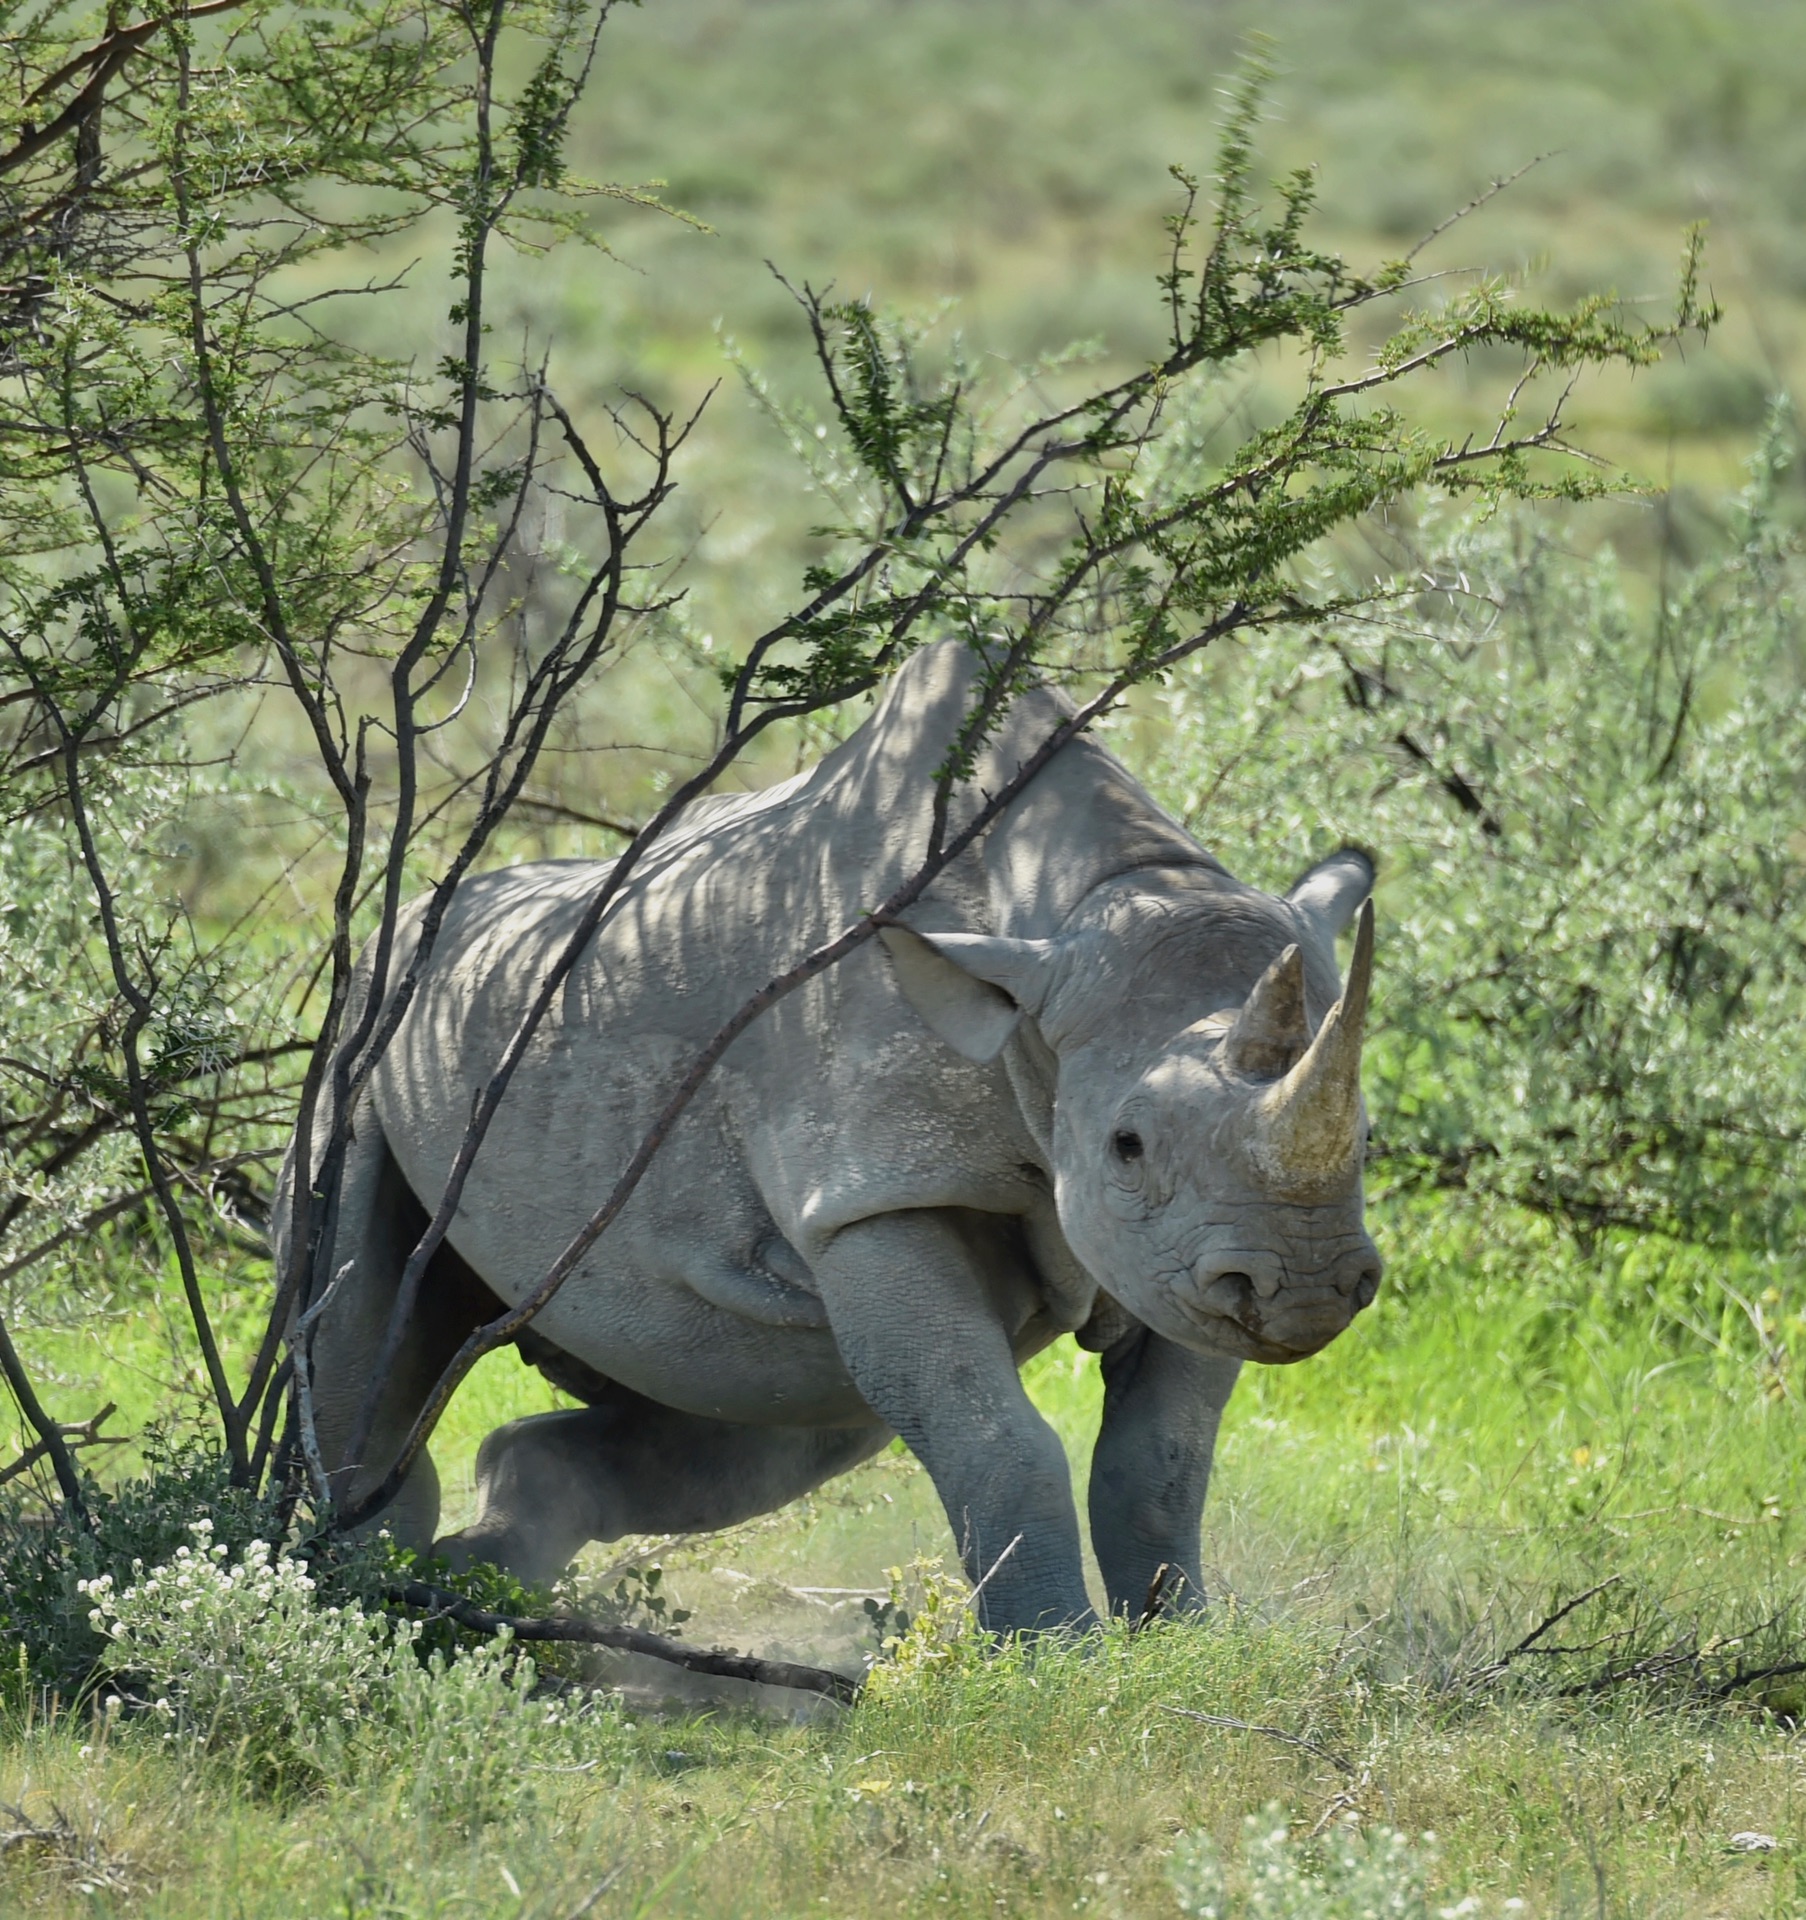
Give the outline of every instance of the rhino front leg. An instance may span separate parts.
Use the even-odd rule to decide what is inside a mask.
[[[1083,1625],[1094,1618],[1083,1581],[1076,1511],[1065,1449],[1020,1385],[1011,1339],[1025,1301],[1024,1279],[996,1222],[951,1211],[921,1210],[879,1216],[844,1228],[813,1265],[841,1355],[864,1399],[924,1463],[941,1498],[969,1578],[985,1582],[979,1601],[981,1623],[1002,1632]]]
[[[1201,1519],[1221,1416],[1235,1385],[1242,1361],[1192,1353],[1140,1326],[1102,1353],[1106,1405],[1090,1474],[1088,1506],[1094,1548],[1112,1612],[1139,1618],[1161,1566],[1171,1570],[1163,1586],[1165,1612],[1201,1610],[1205,1597],[1199,1565]]]

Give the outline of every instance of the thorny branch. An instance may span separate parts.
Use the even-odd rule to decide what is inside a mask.
[[[127,1444],[129,1435],[107,1436],[99,1431],[117,1410],[116,1403],[109,1401],[85,1422],[57,1424],[56,1433],[71,1454],[78,1450]],[[21,1476],[52,1454],[49,1438],[42,1437],[0,1470],[0,1486]]]

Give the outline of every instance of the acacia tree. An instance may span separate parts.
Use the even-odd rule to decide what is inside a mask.
[[[554,352],[501,355],[488,320],[493,275],[508,252],[585,241],[598,194],[567,178],[562,142],[587,85],[610,0],[375,0],[321,16],[218,0],[129,22],[71,7],[21,13],[5,152],[0,304],[0,634],[6,819],[77,893],[86,988],[51,1014],[36,995],[6,1058],[4,1249],[18,1273],[132,1208],[146,1209],[186,1305],[223,1449],[241,1485],[276,1480],[338,1525],[379,1513],[471,1364],[520,1333],[616,1217],[687,1101],[745,1026],[900,914],[1073,736],[1216,640],[1324,622],[1377,590],[1333,581],[1319,560],[1336,533],[1430,481],[1490,500],[1595,494],[1610,481],[1566,441],[1562,407],[1586,368],[1644,364],[1714,319],[1689,248],[1673,318],[1650,325],[1602,296],[1550,313],[1496,278],[1427,276],[1414,253],[1365,275],[1309,243],[1310,176],[1257,192],[1254,150],[1263,74],[1246,72],[1221,131],[1210,206],[1184,172],[1157,288],[1170,331],[1161,359],[1100,383],[1045,369],[1002,390],[866,304],[798,291],[834,431],[823,476],[841,515],[787,616],[729,649],[712,749],[620,850],[486,1087],[399,1291],[390,1355],[533,1028],[648,846],[764,732],[867,692],[926,640],[963,635],[982,661],[974,707],[936,782],[927,835],[905,885],[756,993],[674,1079],[659,1117],[580,1233],[521,1304],[472,1336],[447,1370],[384,1482],[355,1512],[332,1514],[311,1422],[310,1339],[333,1300],[328,1261],[352,1103],[404,1017],[452,893],[519,806],[544,746],[639,637],[665,638],[681,579],[658,533],[690,423],[623,394],[599,443],[560,396]],[[279,709],[309,750],[314,864],[330,900],[322,939],[282,942],[267,898],[215,935],[158,906],[144,842],[191,803],[208,744]],[[291,1123],[302,1168],[266,1327],[235,1375],[213,1325],[206,1258],[239,1198],[267,1201],[273,1141]],[[1078,690],[1074,713],[958,825],[951,798],[978,749],[1028,684],[1054,678]],[[1457,441],[1411,425],[1402,392],[1454,359],[1512,357],[1490,433]],[[1295,398],[1282,419],[1240,437],[1202,431],[1202,395],[1256,354],[1282,361]],[[368,271],[371,249],[406,239],[445,267],[454,297],[424,328],[410,280]],[[85,1497],[77,1466],[0,1324],[0,1362],[73,1507]],[[417,940],[400,962],[399,915],[411,890],[425,893]],[[242,747],[208,776],[228,786],[253,778]],[[1384,323],[1377,351],[1350,344],[1360,315]],[[369,984],[353,1003],[352,966],[362,944]]]

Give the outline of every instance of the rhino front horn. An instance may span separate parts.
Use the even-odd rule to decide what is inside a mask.
[[[1262,1171],[1279,1189],[1302,1200],[1332,1196],[1358,1172],[1362,1144],[1360,1065],[1372,970],[1374,927],[1372,902],[1366,902],[1359,915],[1353,956],[1342,994],[1301,1059],[1259,1098],[1251,1146]]]

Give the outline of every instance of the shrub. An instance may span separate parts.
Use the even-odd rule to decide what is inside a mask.
[[[1475,1901],[1431,1909],[1423,1878],[1435,1855],[1428,1840],[1415,1844],[1401,1832],[1385,1827],[1366,1829],[1332,1828],[1319,1843],[1293,1841],[1282,1809],[1271,1805],[1243,1821],[1242,1875],[1247,1891],[1236,1896],[1214,1843],[1206,1836],[1181,1836],[1168,1867],[1180,1912],[1192,1920],[1428,1920],[1478,1911]]]
[[[79,1693],[93,1672],[105,1644],[93,1624],[88,1585],[104,1576],[123,1586],[135,1579],[134,1568],[166,1563],[190,1540],[189,1527],[198,1513],[210,1516],[213,1540],[236,1552],[279,1531],[271,1501],[232,1486],[224,1457],[201,1441],[170,1445],[154,1432],[144,1443],[150,1469],[109,1489],[89,1488],[86,1524],[63,1507],[50,1511],[24,1501],[0,1503],[0,1636],[20,1647],[27,1683],[68,1698]]]
[[[1806,1192],[1806,1088],[1790,1038],[1806,1019],[1806,868],[1798,829],[1806,796],[1806,658],[1798,644],[1803,547],[1782,513],[1792,428],[1777,411],[1719,553],[1694,568],[1677,567],[1649,606],[1609,554],[1576,559],[1549,522],[1481,515],[1434,528],[1404,562],[1395,599],[1270,642],[1238,669],[1205,660],[1175,678],[1153,754],[1155,788],[1244,876],[1279,889],[1338,838],[1376,847],[1381,865],[1382,950],[1367,1088],[1382,1190],[1460,1189],[1540,1211],[1591,1239],[1617,1227],[1761,1247],[1790,1244]]]
[[[963,1580],[950,1579],[939,1557],[917,1556],[906,1569],[897,1565],[887,1569],[889,1595],[884,1603],[867,1602],[867,1615],[879,1632],[880,1650],[867,1677],[866,1699],[873,1702],[897,1699],[926,1676],[969,1674],[990,1662],[999,1650],[999,1643],[979,1625],[970,1589]]]
[[[92,1603],[89,1623],[102,1638],[101,1668],[169,1724],[171,1737],[250,1757],[254,1771],[272,1780],[326,1778],[342,1771],[344,1742],[415,1664],[410,1650],[417,1628],[356,1609],[320,1606],[314,1581],[298,1561],[258,1538],[231,1565],[226,1544],[212,1540],[212,1522],[203,1518],[189,1524],[194,1541],[148,1572],[135,1561],[136,1582],[120,1590],[109,1573],[80,1584]]]
[[[536,1697],[537,1670],[503,1635],[449,1658],[442,1649],[417,1658],[421,1625],[348,1605],[323,1605],[313,1574],[295,1556],[254,1539],[234,1561],[205,1518],[190,1523],[191,1542],[123,1588],[107,1573],[83,1583],[102,1648],[99,1667],[163,1726],[165,1738],[229,1760],[263,1790],[281,1791],[397,1773],[414,1810],[462,1826],[476,1826],[518,1804],[536,1767],[607,1735],[614,1711],[588,1696]]]

